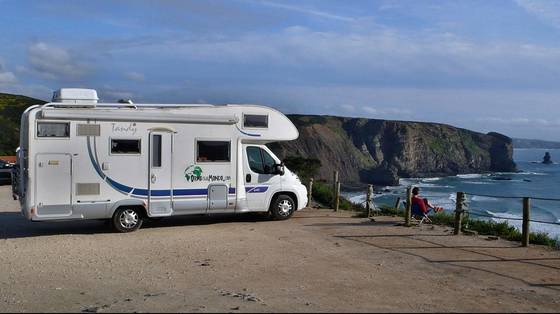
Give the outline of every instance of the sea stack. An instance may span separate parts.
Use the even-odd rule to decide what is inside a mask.
[[[543,159],[542,163],[545,164],[551,164],[553,163],[551,159],[551,156],[549,152],[546,152],[543,158]]]

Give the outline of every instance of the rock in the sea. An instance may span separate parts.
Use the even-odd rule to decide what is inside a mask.
[[[542,163],[545,164],[551,164],[553,163],[551,157],[550,153],[548,152],[546,152],[543,158],[543,159]]]
[[[300,156],[306,158],[317,158],[322,162],[316,179],[332,180],[332,170],[338,170],[340,180],[344,183],[359,182],[380,185],[397,185],[400,177],[430,177],[452,175],[463,173],[500,172],[511,172],[517,169],[512,157],[513,153],[512,141],[509,137],[496,133],[484,134],[442,124],[371,119],[305,115],[288,115],[299,131],[300,136],[297,140],[272,144],[271,148],[282,159],[288,156]]]

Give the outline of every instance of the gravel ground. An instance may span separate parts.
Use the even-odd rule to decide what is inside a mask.
[[[307,209],[299,212],[289,221],[270,221],[255,215],[233,216],[168,218],[156,223],[149,223],[139,231],[129,234],[117,234],[101,221],[85,221],[50,223],[31,223],[20,216],[17,203],[11,200],[9,187],[3,186],[0,191],[0,311],[13,312],[44,311],[121,312],[144,311],[233,312],[301,312],[324,311],[335,312],[376,311],[407,312],[436,311],[493,312],[560,311],[560,252],[541,247],[522,248],[516,243],[479,236],[451,236],[449,227],[430,226],[406,228],[394,225],[400,220],[390,217],[377,218],[375,222],[325,210]]]

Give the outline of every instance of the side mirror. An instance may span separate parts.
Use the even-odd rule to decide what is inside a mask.
[[[284,168],[284,164],[282,163],[280,164],[275,164],[274,167],[274,174],[284,175],[285,171]]]

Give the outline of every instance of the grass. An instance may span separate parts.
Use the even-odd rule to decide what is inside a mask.
[[[521,242],[522,234],[519,230],[505,222],[498,222],[483,220],[468,218],[464,218],[461,225],[466,229],[475,231],[481,235],[497,236],[507,240]],[[532,244],[543,245],[554,248],[558,248],[560,244],[557,240],[553,239],[543,232],[531,232],[529,235],[529,242]],[[449,226],[453,227],[455,224],[455,219],[454,214],[442,212],[430,215],[433,224]],[[378,211],[373,214],[377,216],[397,216],[404,217],[405,213],[403,209],[396,209],[390,206],[380,205]]]
[[[312,197],[314,201],[326,206],[331,207],[333,203],[333,194],[334,196],[332,185],[324,182],[314,181],[313,186]],[[343,210],[364,212],[365,208],[359,204],[354,203],[345,198],[340,195],[339,202],[339,209]]]
[[[522,238],[522,233],[516,228],[510,225],[506,222],[497,222],[493,221],[468,218],[463,218],[462,225],[466,229],[475,231],[479,234],[484,235],[497,236],[507,240],[520,242]],[[546,233],[538,232],[537,233],[531,232],[529,235],[529,241],[531,244],[544,245],[551,247],[558,247],[559,244],[557,240],[550,238]],[[454,226],[455,222],[454,214],[444,213],[437,213],[430,216],[430,218],[434,224],[450,226]]]
[[[474,231],[481,235],[497,236],[507,240],[520,242],[522,237],[522,233],[514,227],[505,222],[497,222],[485,220],[473,219],[468,217],[463,219],[462,226],[467,229]],[[313,185],[312,197],[314,201],[327,207],[332,207],[333,199],[333,189],[331,184],[315,181]],[[529,241],[531,244],[544,245],[549,247],[560,248],[560,241],[553,239],[543,232],[531,232],[529,236]],[[358,217],[366,217],[367,213],[363,205],[354,203],[341,196],[339,200],[339,209],[343,210],[359,212]],[[453,227],[455,223],[455,218],[453,213],[440,212],[429,216],[433,224],[449,226]],[[380,205],[377,211],[371,213],[376,216],[397,216],[404,217],[405,214],[403,209],[396,209],[390,206]]]

